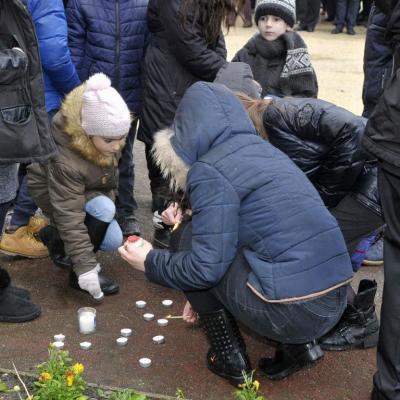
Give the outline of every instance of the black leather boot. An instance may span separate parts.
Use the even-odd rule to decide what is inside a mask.
[[[94,217],[87,213],[85,219],[85,224],[87,227],[89,236],[93,245],[93,251],[96,253],[99,249],[104,239],[109,223],[100,220]],[[119,292],[119,285],[114,281],[110,279],[100,273],[98,274],[99,278],[100,286],[104,295],[110,295],[115,294]],[[71,269],[69,276],[69,285],[75,289],[82,291],[86,293],[87,292],[81,289],[78,283],[78,277],[75,272]]]
[[[251,365],[246,350],[245,344],[235,320],[231,314],[226,309],[222,309],[214,312],[200,315],[200,320],[205,330],[206,334],[211,346],[207,354],[207,367],[214,373],[226,379],[232,384],[236,386],[244,382],[244,378],[242,372],[251,373]]]
[[[7,271],[1,268],[0,269],[0,322],[24,322],[32,320],[40,316],[41,311],[40,307],[32,303],[26,298],[16,295],[10,288],[10,277]]]
[[[315,340],[305,344],[279,344],[275,354],[274,358],[262,358],[259,362],[259,368],[270,380],[278,380],[283,379],[303,368],[311,366],[317,363],[323,357],[323,353],[320,347]]]
[[[341,351],[356,348],[368,348],[377,346],[379,334],[379,323],[375,311],[374,299],[377,291],[377,282],[365,279],[360,281],[358,292],[354,299],[353,304],[348,304],[346,309],[338,324],[329,332],[319,340],[320,345],[324,350]]]
[[[72,269],[72,260],[66,254],[64,248],[64,244],[56,228],[52,226],[48,225],[40,230],[37,235],[44,245],[48,248],[49,252],[49,256],[55,265],[63,269]]]

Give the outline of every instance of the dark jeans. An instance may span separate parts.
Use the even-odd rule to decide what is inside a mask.
[[[348,195],[334,208],[329,210],[336,219],[344,237],[347,248],[350,255],[354,252],[359,242],[384,225],[383,218],[358,201],[350,195]]]
[[[138,207],[134,195],[134,162],[133,147],[138,123],[137,119],[132,122],[121,156],[118,167],[119,169],[119,176],[118,195],[116,199],[116,208],[118,217],[124,217],[134,215],[135,211]]]
[[[38,207],[34,202],[28,190],[26,171],[27,164],[21,164],[19,168],[19,187],[17,196],[14,203],[13,214],[9,225],[18,227],[27,225],[30,217],[34,215]],[[50,124],[54,116],[58,110],[52,110],[48,112],[48,117]]]
[[[302,29],[306,29],[310,31],[313,31],[319,21],[320,15],[320,0],[298,0],[297,3],[297,20],[301,23],[299,24]]]
[[[7,216],[7,212],[12,203],[13,202],[8,202],[4,203],[0,203],[0,237],[1,235],[3,230],[6,214]]]
[[[382,400],[400,400],[400,343],[399,339],[400,333],[400,205],[400,168],[396,171],[392,170],[388,172],[383,165],[378,174],[378,181],[381,200],[386,226],[384,238],[384,284],[381,314],[381,323],[377,357],[377,371],[374,377],[374,386],[378,391]]]
[[[220,282],[213,288],[209,290],[185,293],[194,310],[200,314],[214,311],[220,307],[219,303],[224,307],[238,320],[252,330],[263,336],[278,342],[296,344],[307,343],[322,336],[335,326],[342,314],[347,304],[346,297],[347,285],[337,289],[317,298],[308,300],[282,304],[268,303],[262,300],[247,287],[248,274],[251,270],[240,249],[233,263]],[[191,220],[173,234],[182,236],[179,240],[175,237],[173,243],[177,248],[170,251],[189,250],[191,239]]]
[[[360,0],[337,0],[336,7],[336,17],[335,22],[337,27],[341,29],[345,26],[348,28],[354,28],[356,24],[357,20],[358,13]]]

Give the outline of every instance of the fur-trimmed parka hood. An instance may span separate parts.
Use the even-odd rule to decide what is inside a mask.
[[[56,135],[56,141],[59,142],[59,138],[64,146],[63,136],[67,136],[71,150],[72,150],[78,153],[87,160],[101,167],[108,167],[115,164],[115,156],[106,156],[97,150],[92,141],[81,126],[82,97],[85,90],[85,84],[82,84],[73,90],[65,97],[60,110],[54,118],[53,123],[60,135]]]
[[[191,86],[186,92],[177,110],[172,128],[160,131],[155,135],[153,149],[153,157],[163,173],[164,177],[170,179],[171,189],[175,190],[179,188],[184,190],[186,186],[186,176],[190,167],[211,149],[227,141],[233,135],[247,133],[257,134],[254,127],[242,105],[232,92],[223,85],[203,82],[198,82]],[[209,119],[209,115],[218,115],[218,118]]]

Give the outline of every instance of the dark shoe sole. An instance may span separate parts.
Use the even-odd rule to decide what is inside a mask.
[[[207,364],[207,368],[212,372],[217,375],[227,380],[232,385],[237,388],[238,386],[246,382],[245,381],[244,378],[242,374],[239,376],[234,376],[228,375],[218,370],[214,369],[212,365],[208,362]]]
[[[11,316],[5,317],[0,315],[0,322],[20,323],[29,321],[33,320],[37,318],[41,315],[41,311],[39,308],[39,310],[33,313],[27,315],[21,316]]]
[[[114,289],[106,291],[103,290],[105,289],[102,289],[104,295],[107,296],[117,294],[119,291],[119,286]],[[78,287],[72,284],[69,284],[70,287],[74,289],[84,293],[88,294],[90,293],[82,289],[78,286]]]
[[[320,342],[320,346],[323,350],[330,351],[345,351],[355,349],[366,349],[374,347],[376,347],[378,343],[379,335],[379,330],[375,332],[363,339],[361,339],[352,344],[343,345],[341,346],[325,345],[321,343]]]

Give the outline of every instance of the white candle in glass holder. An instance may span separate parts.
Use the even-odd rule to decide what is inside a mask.
[[[96,328],[96,311],[94,308],[88,307],[83,307],[78,310],[79,322],[79,331],[84,334],[87,334],[95,332]]]

